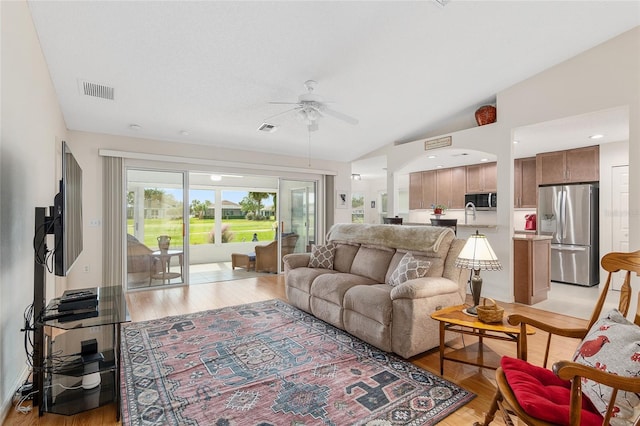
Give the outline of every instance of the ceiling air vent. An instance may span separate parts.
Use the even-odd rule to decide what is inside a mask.
[[[79,81],[81,88],[81,93],[87,96],[91,96],[109,100],[114,100],[114,88],[102,84],[94,83],[87,81],[81,80]]]
[[[261,131],[271,133],[277,130],[277,126],[272,124],[264,123],[263,123],[259,126],[258,130]]]

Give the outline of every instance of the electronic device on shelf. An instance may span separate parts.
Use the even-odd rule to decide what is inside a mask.
[[[98,291],[96,287],[92,288],[81,289],[71,290],[66,290],[60,299],[60,303],[62,304],[70,302],[75,302],[85,300],[97,299],[98,295]]]

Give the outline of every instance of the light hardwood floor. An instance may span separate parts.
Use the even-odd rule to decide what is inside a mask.
[[[256,278],[190,286],[128,293],[127,298],[132,321],[141,321],[217,308],[278,298],[286,301],[283,275],[272,275]],[[448,426],[470,425],[477,421],[482,421],[494,394],[494,371],[452,362],[445,361],[443,377],[477,394],[475,399],[439,423]],[[48,414],[38,418],[37,413],[21,414],[11,411],[4,424],[11,425],[63,425],[67,426],[86,425],[116,425],[114,404],[70,417]],[[539,319],[568,327],[579,326],[585,323],[585,320],[563,316],[522,305],[517,305],[499,302],[505,309],[505,315],[516,312],[534,316]],[[550,357],[550,364],[557,360],[570,358],[579,342],[571,339],[556,339]],[[439,354],[437,348],[410,359],[412,363],[435,374],[439,374]],[[529,361],[541,365],[546,334],[540,332],[529,337]],[[485,340],[485,344],[499,355],[515,356],[515,344],[493,340]],[[467,346],[475,341],[467,335],[463,341]],[[464,344],[458,337],[451,345],[455,347]],[[504,425],[503,421],[497,417],[492,424]]]

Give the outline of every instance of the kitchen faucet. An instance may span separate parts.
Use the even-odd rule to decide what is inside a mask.
[[[475,222],[476,218],[476,208],[473,202],[467,202],[465,206],[465,226],[467,223],[468,212],[469,206],[472,210],[473,219]]]

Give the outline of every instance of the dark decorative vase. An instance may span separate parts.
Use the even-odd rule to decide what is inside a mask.
[[[496,107],[490,105],[486,105],[479,108],[475,113],[475,117],[478,125],[481,126],[492,123],[496,122],[497,113],[496,112]]]

